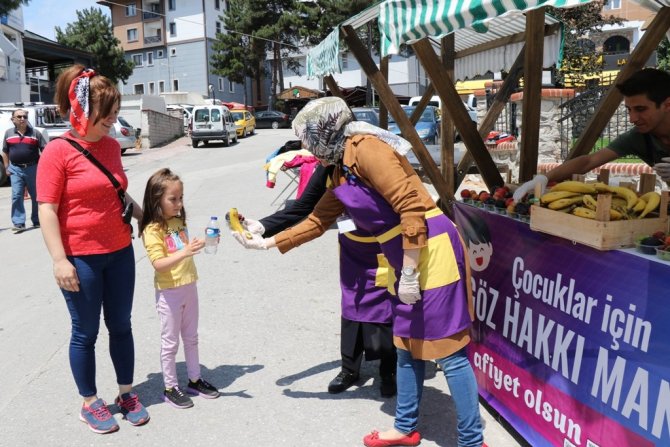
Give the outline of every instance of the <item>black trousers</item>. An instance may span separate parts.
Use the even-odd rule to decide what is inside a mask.
[[[393,343],[392,324],[358,322],[341,318],[341,346],[342,370],[349,373],[358,374],[364,354],[367,361],[380,359],[380,376],[388,377],[395,374],[397,359],[396,349]]]

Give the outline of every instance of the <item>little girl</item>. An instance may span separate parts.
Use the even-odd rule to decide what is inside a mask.
[[[183,184],[179,177],[173,173],[167,167],[153,174],[147,182],[143,203],[144,214],[139,227],[148,256],[155,270],[156,306],[161,322],[161,360],[164,383],[164,400],[177,408],[188,408],[193,406],[192,400],[182,392],[178,385],[176,370],[176,355],[178,351],[180,333],[182,338],[189,381],[186,390],[188,394],[199,395],[208,398],[216,398],[220,395],[216,388],[201,378],[198,349],[198,315],[197,272],[193,258],[204,246],[204,239],[193,238],[189,241],[186,223],[186,213],[183,204]]]

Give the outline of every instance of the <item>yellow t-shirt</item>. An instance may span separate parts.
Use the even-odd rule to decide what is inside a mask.
[[[167,231],[154,223],[146,226],[143,232],[143,242],[149,259],[152,263],[156,260],[173,255],[183,248],[189,239],[187,227],[181,218],[172,218],[167,222],[168,226]],[[160,290],[173,288],[191,283],[197,281],[197,273],[193,257],[187,257],[168,271],[162,272],[155,271],[154,284],[156,289]]]

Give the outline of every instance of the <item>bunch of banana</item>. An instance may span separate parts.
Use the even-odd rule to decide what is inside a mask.
[[[585,218],[595,219],[597,204],[597,193],[612,193],[610,215],[611,220],[642,218],[658,208],[661,199],[660,194],[653,192],[646,193],[640,197],[632,190],[624,187],[607,185],[603,183],[595,183],[589,184],[577,181],[564,181],[554,186],[551,190],[540,197],[540,202],[542,206],[553,210],[570,213]]]
[[[241,223],[238,211],[236,208],[230,208],[228,215],[230,228],[234,231],[244,235],[248,239],[252,239],[251,233],[245,229]]]

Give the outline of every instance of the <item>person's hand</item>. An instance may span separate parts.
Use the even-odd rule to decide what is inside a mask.
[[[248,249],[266,250],[268,249],[266,241],[261,235],[254,233],[250,233],[252,237],[251,239],[247,239],[244,235],[232,230],[231,234],[233,238],[243,246]]]
[[[193,238],[189,243],[185,244],[184,251],[187,256],[192,256],[199,253],[205,245],[205,240],[200,238]]]
[[[544,175],[538,174],[531,180],[522,184],[522,185],[517,188],[513,195],[514,202],[517,203],[521,201],[526,194],[534,192],[536,185],[540,184],[541,188],[540,194],[544,193],[548,182],[548,178]]]
[[[670,183],[670,157],[666,157],[661,159],[662,163],[657,163],[654,165],[654,169],[657,175],[659,175],[664,182]]]
[[[399,282],[398,293],[398,298],[405,304],[413,305],[421,299],[419,280],[419,272],[416,272],[412,275],[408,275],[402,274]]]
[[[67,258],[65,258],[54,263],[53,268],[54,274],[57,284],[61,289],[73,292],[79,292],[79,281],[75,267],[71,264]]]
[[[265,233],[265,229],[263,225],[259,221],[247,218],[245,218],[242,222],[243,227],[249,232],[253,234],[262,235]]]

